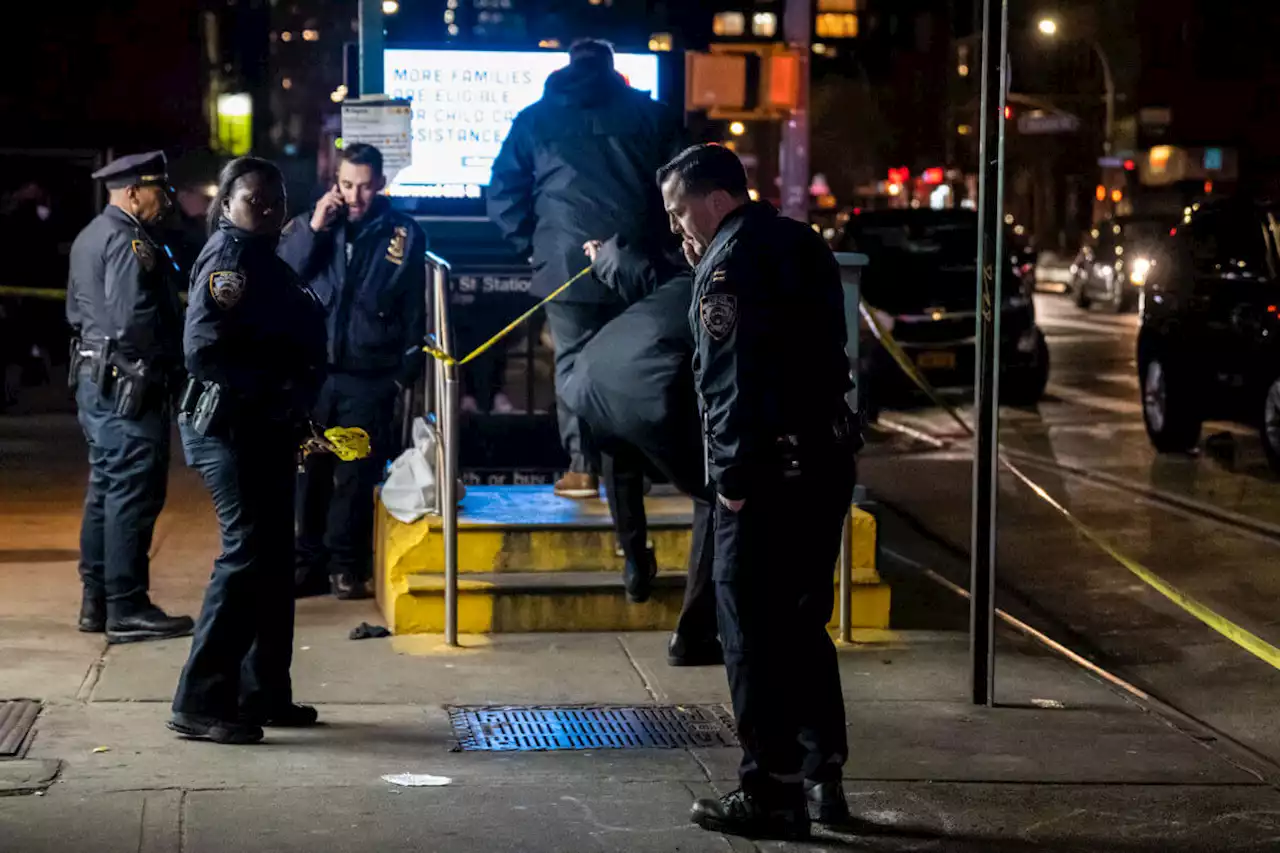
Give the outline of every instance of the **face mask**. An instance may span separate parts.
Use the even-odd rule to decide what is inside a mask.
[[[38,205],[35,212],[38,218],[42,221],[47,221],[51,214],[51,209],[45,205]]]

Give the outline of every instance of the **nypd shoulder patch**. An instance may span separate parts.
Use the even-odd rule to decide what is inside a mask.
[[[708,334],[716,341],[722,340],[732,332],[737,323],[737,303],[735,295],[715,293],[703,296],[699,303],[699,313],[701,324]]]
[[[138,260],[139,264],[145,272],[150,272],[155,268],[156,262],[156,255],[150,244],[143,240],[134,239],[131,244],[132,250]]]
[[[246,282],[244,275],[236,271],[218,271],[210,274],[209,285],[210,294],[217,305],[222,308],[227,309],[234,307],[241,299],[244,293]]]

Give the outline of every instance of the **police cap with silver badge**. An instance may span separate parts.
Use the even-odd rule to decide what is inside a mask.
[[[92,174],[92,178],[103,181],[107,189],[119,189],[131,186],[145,186],[150,185],[167,186],[167,161],[163,151],[153,151],[119,157]]]

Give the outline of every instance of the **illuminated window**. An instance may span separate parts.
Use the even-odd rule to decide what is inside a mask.
[[[672,50],[673,44],[673,36],[669,33],[655,33],[651,35],[648,44],[649,50],[653,52],[668,52]]]
[[[827,13],[816,16],[816,31],[819,38],[853,38],[858,35],[859,27],[859,19],[856,14],[846,13]]]
[[[817,12],[854,12],[861,11],[863,4],[860,0],[818,0],[817,7]]]
[[[741,36],[745,34],[745,15],[741,12],[722,12],[716,14],[713,20],[713,31],[716,36]]]
[[[772,37],[776,35],[777,31],[777,18],[776,14],[768,12],[754,13],[752,20],[752,29],[753,35],[761,37]]]

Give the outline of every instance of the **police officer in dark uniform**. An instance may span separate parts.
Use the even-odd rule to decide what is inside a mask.
[[[263,738],[262,726],[307,726],[317,723],[316,709],[293,704],[290,675],[294,619],[292,513],[298,452],[322,378],[325,359],[324,318],[319,302],[288,265],[275,254],[285,215],[285,189],[280,170],[271,162],[247,156],[230,162],[222,171],[219,187],[210,209],[210,237],[193,268],[184,336],[185,361],[192,379],[182,397],[179,423],[187,462],[199,472],[211,494],[221,530],[223,552],[216,560],[190,653],[177,689],[169,728],[186,737],[206,738],[219,743],[254,743]]]
[[[181,314],[172,255],[150,230],[170,209],[164,152],[158,151],[121,157],[92,175],[109,189],[109,205],[76,237],[71,250],[66,314],[74,333],[69,379],[76,392],[78,417],[89,446],[90,477],[82,522],[80,574],[84,588],[78,628],[85,632],[106,632],[109,643],[119,643],[184,636],[193,629],[190,616],[169,617],[149,600],[149,553],[155,524],[165,501],[169,461],[171,397],[181,389]]]
[[[758,838],[802,838],[809,834],[811,817],[827,823],[849,818],[840,778],[848,749],[836,651],[826,629],[833,607],[833,577],[844,515],[850,508],[855,482],[855,455],[861,440],[844,398],[851,386],[839,267],[821,238],[806,225],[780,216],[771,205],[749,201],[745,171],[734,153],[719,145],[690,147],[658,172],[665,208],[696,271],[690,318],[696,341],[694,367],[703,420],[708,472],[716,493],[714,574],[719,627],[743,756],[740,768],[741,789],[719,799],[695,803],[692,820],[707,829]]]
[[[311,211],[294,218],[286,227],[277,252],[307,282],[326,308],[329,340],[328,373],[314,416],[318,423],[364,428],[371,437],[372,452],[366,459],[337,465],[332,454],[310,455],[298,486],[296,592],[304,594],[330,590],[340,599],[368,598],[372,567],[374,490],[395,450],[394,410],[398,389],[410,385],[422,367],[425,326],[425,235],[411,218],[393,210],[381,192],[385,184],[382,154],[370,144],[352,144],[343,150],[334,186]]]

